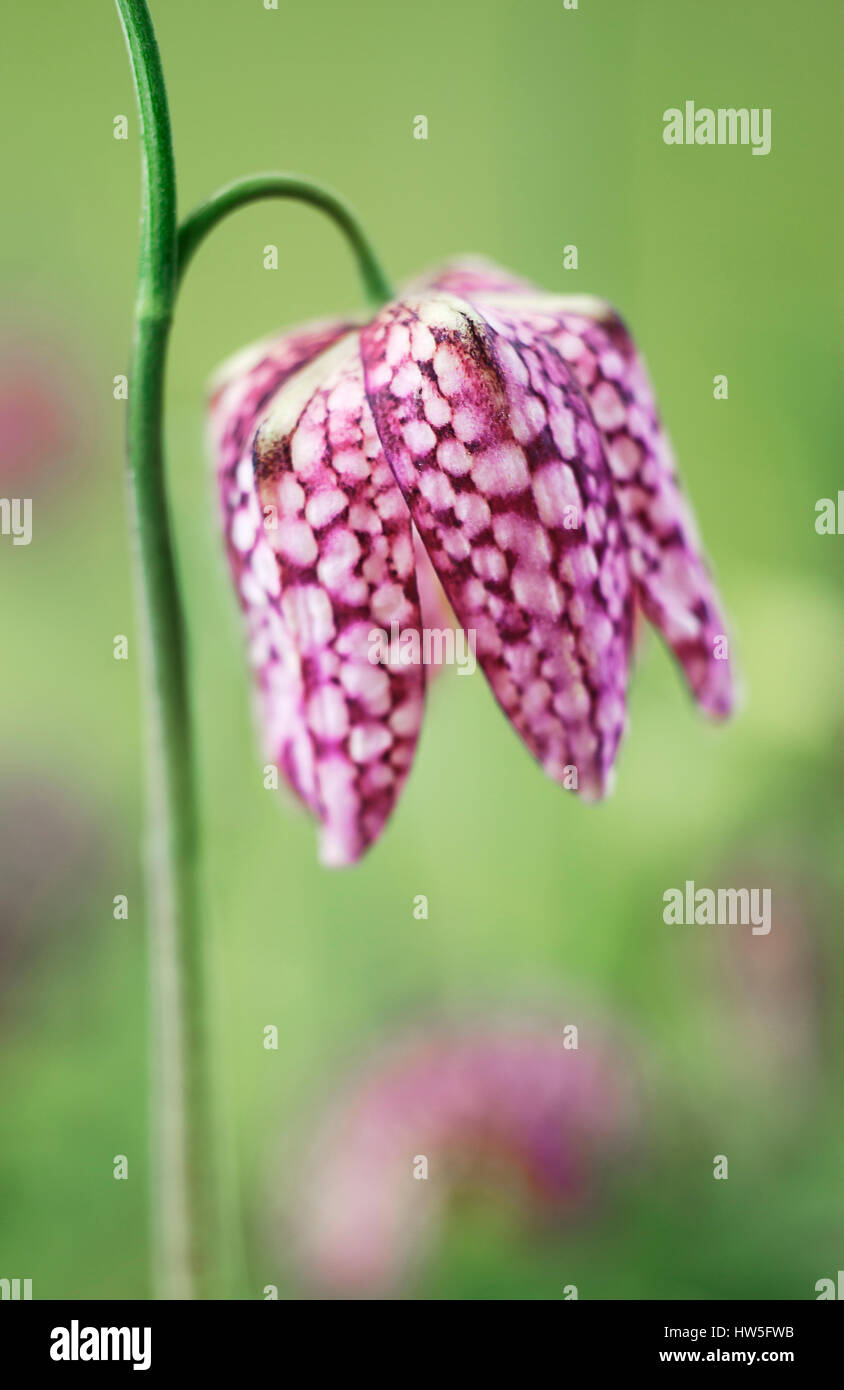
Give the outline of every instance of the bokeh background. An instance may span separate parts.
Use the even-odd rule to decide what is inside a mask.
[[[160,0],[152,5],[168,81],[183,209],[238,173],[288,167],[325,180],[354,201],[396,280],[460,252],[482,253],[557,292],[594,292],[618,304],[643,346],[722,590],[746,697],[737,719],[716,730],[697,717],[661,644],[647,636],[640,652],[615,796],[587,807],[543,778],[502,718],[482,678],[444,673],[433,692],[415,767],[389,831],[360,868],[338,873],[317,866],[313,827],[263,789],[238,618],[223,560],[204,436],[205,383],[219,359],[280,326],[358,306],[353,265],[334,229],[310,209],[271,203],[239,212],[201,250],[180,301],[169,372],[169,476],[188,617],[200,760],[208,924],[220,957],[215,1030],[240,1177],[246,1260],[234,1283],[240,1297],[299,1296],[315,1284],[285,1229],[307,1143],[327,1099],[352,1095],[362,1066],[387,1067],[407,1030],[498,1025],[514,1009],[552,1031],[579,1022],[584,1055],[599,1024],[636,1096],[632,1143],[608,1125],[593,1155],[602,1180],[558,1209],[515,1154],[474,1182],[472,1162],[436,1215],[421,1206],[396,1239],[426,1247],[395,1294],[427,1298],[559,1298],[574,1283],[581,1298],[807,1298],[844,1260],[842,1065],[842,539],[814,533],[815,502],[841,487],[841,11],[821,0],[585,1],[571,12],[558,0],[316,3],[265,10],[261,0]],[[0,495],[33,498],[32,545],[3,541],[0,905],[0,1276],[32,1278],[35,1298],[149,1297],[146,960],[139,846],[143,778],[138,658],[123,480],[124,403],[112,399],[112,378],[127,367],[138,224],[138,128],[123,39],[111,4],[78,0],[72,5],[16,7],[4,17],[5,216],[0,234]],[[685,882],[772,887],[774,930],[665,926],[661,894]],[[661,113],[685,103],[772,108],[772,149],[665,147]],[[129,661],[112,659],[114,635],[129,636]],[[129,895],[129,921],[113,919],[114,895]],[[129,1157],[129,1181],[112,1178],[114,1154]],[[279,245],[279,270],[262,268],[266,243]],[[112,138],[115,115],[129,116],[129,141]],[[713,376],[728,376],[729,400],[713,399]],[[729,1180],[712,1179],[716,1154],[729,1157]],[[415,115],[428,116],[428,141],[412,139]],[[563,269],[563,246],[574,243],[580,268]],[[428,896],[428,920],[413,918],[416,894]],[[278,1050],[262,1046],[268,1024],[278,1027]]]

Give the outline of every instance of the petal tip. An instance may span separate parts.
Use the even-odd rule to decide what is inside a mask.
[[[320,823],[318,838],[318,856],[320,864],[325,868],[332,870],[340,870],[352,868],[361,861],[372,844],[372,840],[366,840],[349,826],[343,826],[326,821]]]
[[[710,658],[700,679],[690,681],[695,700],[700,710],[713,721],[724,722],[735,714],[741,702],[741,692],[737,688],[730,665],[727,661],[719,658]],[[694,676],[694,670],[686,669],[687,679]]]

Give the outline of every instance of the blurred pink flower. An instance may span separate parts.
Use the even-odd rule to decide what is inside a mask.
[[[66,467],[78,443],[80,431],[79,401],[73,388],[67,358],[56,341],[21,336],[7,325],[0,329],[0,488],[6,493],[14,492],[32,496],[33,485],[42,474],[59,473]]]
[[[582,1029],[579,1049],[565,1047],[564,1025],[528,1018],[452,1026],[430,1026],[382,1049],[358,1076],[349,1080],[321,1118],[291,1199],[294,1244],[306,1283],[342,1296],[365,1296],[395,1289],[429,1244],[447,1198],[454,1192],[509,1194],[527,1215],[559,1216],[586,1205],[603,1171],[627,1152],[638,1127],[638,1087],[629,1053],[589,1026]],[[425,1160],[427,1177],[417,1176]]]

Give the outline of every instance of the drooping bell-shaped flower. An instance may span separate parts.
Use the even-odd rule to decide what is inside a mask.
[[[619,317],[601,301],[549,296],[489,266],[458,265],[412,287],[363,326],[340,320],[308,327],[261,346],[224,367],[210,407],[230,562],[247,623],[268,754],[323,827],[322,858],[336,865],[355,861],[380,834],[408,774],[421,722],[426,674],[416,658],[425,626],[444,619],[429,605],[439,580],[504,713],[548,774],[590,800],[604,795],[625,725],[628,666],[636,606],[658,627],[679,660],[698,703],[713,716],[729,713],[732,692],[723,623],[642,364]],[[373,643],[378,633],[418,634],[418,645]]]

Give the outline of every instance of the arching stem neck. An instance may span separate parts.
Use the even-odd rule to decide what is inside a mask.
[[[246,177],[230,183],[192,210],[180,228],[178,238],[178,278],[180,283],[187,267],[199,245],[214,227],[233,211],[250,203],[269,198],[293,199],[314,206],[327,214],[348,240],[356,260],[368,307],[376,310],[394,297],[394,291],[355,212],[340,196],[312,180],[299,175],[286,173],[267,173]]]

